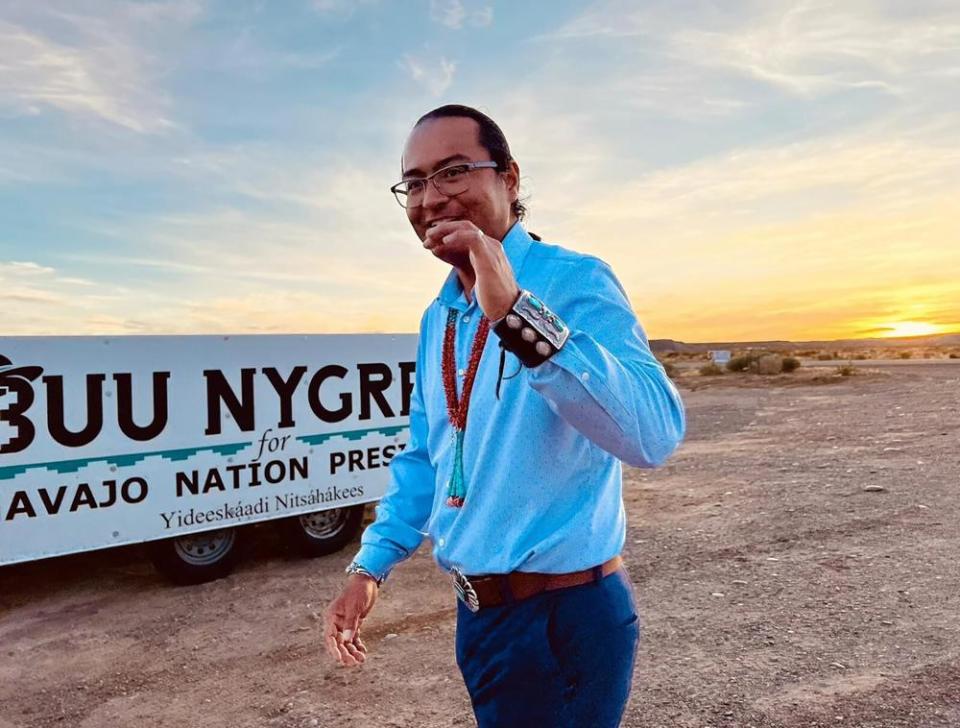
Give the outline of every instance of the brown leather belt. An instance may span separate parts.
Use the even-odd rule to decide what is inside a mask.
[[[621,556],[616,556],[600,565],[579,571],[559,574],[550,574],[526,572],[514,572],[499,575],[465,576],[454,572],[455,586],[458,595],[474,612],[481,608],[497,606],[514,601],[526,599],[543,592],[577,586],[599,580],[619,570],[623,564]]]

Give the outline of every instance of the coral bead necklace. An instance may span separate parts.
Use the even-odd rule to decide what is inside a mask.
[[[442,359],[442,376],[446,399],[448,418],[454,433],[455,447],[453,471],[449,482],[447,504],[456,507],[463,507],[465,500],[465,485],[463,473],[463,443],[470,398],[474,381],[489,332],[489,320],[482,316],[472,345],[469,362],[464,379],[462,393],[458,400],[456,381],[455,339],[456,335],[456,324],[459,314],[457,310],[449,309],[444,336]]]

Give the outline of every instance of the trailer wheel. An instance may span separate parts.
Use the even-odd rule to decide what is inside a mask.
[[[281,520],[278,524],[286,541],[303,556],[313,557],[331,554],[341,549],[354,538],[361,528],[364,512],[364,504],[344,507],[308,513]]]
[[[230,573],[239,559],[240,551],[241,532],[239,528],[226,528],[217,530],[183,536],[149,543],[148,547],[151,560],[161,573],[175,583],[185,585],[203,583],[224,577]]]

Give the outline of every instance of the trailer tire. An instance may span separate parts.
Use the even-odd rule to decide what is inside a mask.
[[[176,584],[191,585],[212,581],[227,576],[233,569],[240,557],[243,531],[239,528],[226,528],[152,542],[147,545],[149,556],[158,571]]]
[[[278,524],[285,541],[301,555],[307,557],[316,557],[330,554],[340,550],[356,536],[362,525],[365,505],[359,505],[330,509],[303,514],[281,520]]]

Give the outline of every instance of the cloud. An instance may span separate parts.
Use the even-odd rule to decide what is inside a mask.
[[[956,5],[929,0],[912,5],[910,10],[867,0],[834,3],[811,0],[782,0],[754,5],[723,5],[701,0],[682,6],[657,1],[641,7],[623,0],[608,0],[598,3],[554,31],[536,37],[541,41],[572,43],[598,43],[631,45],[639,55],[660,56],[669,68],[686,65],[714,77],[724,71],[770,85],[795,95],[812,96],[843,89],[872,89],[897,94],[916,84],[917,78],[953,77],[960,65],[957,52],[960,47],[960,10]]]
[[[25,124],[30,118],[11,120],[12,134],[0,135],[0,185],[26,213],[42,204],[50,212],[41,269],[3,264],[3,333],[187,333],[249,331],[411,330],[447,269],[424,253],[386,189],[395,178],[402,136],[430,99],[457,91],[500,122],[522,166],[535,231],[553,241],[610,259],[652,335],[685,338],[800,336],[884,326],[873,314],[932,320],[959,300],[957,285],[945,279],[960,263],[949,247],[952,202],[960,192],[959,121],[951,95],[960,67],[951,57],[957,14],[947,2],[936,11],[856,0],[844,4],[597,1],[543,42],[515,44],[506,58],[487,48],[459,58],[445,46],[393,34],[373,54],[351,42],[390,25],[379,13],[357,18],[367,0],[316,1],[304,20],[324,31],[347,17],[356,19],[331,48],[317,34],[305,50],[289,11],[236,11],[190,3],[13,2],[0,12],[0,114],[65,118],[69,124]],[[448,42],[470,40],[456,30],[489,25],[494,17],[490,2],[423,2],[418,30]],[[304,78],[297,70],[351,63],[362,52],[376,79],[359,63],[355,83]],[[184,118],[197,119],[197,132],[161,133]],[[397,60],[401,72],[382,74],[383,57]],[[390,22],[418,18],[391,8]],[[7,257],[31,260],[20,243]],[[489,63],[490,73],[472,73],[474,62]],[[92,120],[111,133],[85,133]],[[562,16],[545,14],[543,28]]]
[[[435,61],[429,61],[421,57],[417,57],[410,54],[404,54],[400,62],[400,67],[407,72],[414,81],[425,88],[434,96],[440,96],[448,90],[452,83],[456,69],[456,63],[442,57]]]
[[[95,282],[62,275],[58,269],[29,262],[0,262],[0,307],[3,311],[0,335],[53,335],[217,333],[338,332],[414,330],[425,300],[437,290],[442,276],[424,252],[409,245],[407,261],[387,258],[352,247],[333,254],[321,244],[338,242],[324,240],[305,226],[258,225],[256,219],[237,220],[235,225],[218,225],[197,219],[180,231],[198,250],[194,263],[163,264],[164,257],[188,242],[166,229],[154,239],[142,239],[142,246],[155,252],[156,258],[131,259],[127,257],[78,253],[69,262],[95,263],[102,280]],[[298,235],[317,245],[317,250],[298,249],[293,243]],[[177,275],[155,278],[148,274],[158,268]],[[384,281],[391,281],[388,305],[384,301]],[[230,254],[231,236],[241,249]],[[270,230],[274,237],[259,237]],[[244,226],[252,228],[244,238]]]
[[[881,134],[862,131],[856,135],[846,135],[766,148],[743,148],[686,165],[651,172],[624,183],[608,184],[578,213],[592,220],[604,220],[613,223],[658,224],[687,229],[736,225],[745,220],[803,218],[807,215],[853,204],[868,204],[889,210],[954,189],[960,192],[960,147],[914,138],[891,139]]]
[[[283,49],[264,47],[256,41],[254,33],[247,29],[218,54],[215,64],[218,69],[234,74],[249,72],[258,74],[281,72],[291,70],[317,70],[328,66],[342,54],[342,47],[337,47],[308,51],[291,51]]]
[[[397,323],[392,311],[382,306],[372,305],[370,300],[355,296],[346,297],[324,292],[320,287],[312,291],[262,290],[245,294],[220,296],[201,301],[192,301],[173,306],[153,323],[154,327],[169,331],[170,322],[174,321],[181,332],[238,333],[341,333],[397,331]]]
[[[644,171],[620,164],[616,147],[603,151],[610,138],[598,140],[571,116],[554,132],[550,126],[509,114],[503,123],[524,171],[534,182],[532,227],[546,239],[601,256],[613,265],[652,336],[689,340],[841,337],[855,335],[862,321],[924,320],[945,322],[943,310],[958,310],[960,287],[947,272],[960,268],[960,240],[951,201],[960,197],[960,155],[953,115],[929,118],[925,125],[893,134],[888,121],[790,144],[746,145],[694,161]],[[556,157],[527,154],[540,147],[533,136],[538,128]]]
[[[192,187],[230,190],[231,204],[194,212],[165,213],[109,222],[90,220],[87,233],[116,243],[96,251],[79,251],[60,254],[65,265],[95,267],[107,290],[121,298],[108,307],[95,308],[96,316],[61,305],[59,330],[47,322],[44,333],[63,333],[66,326],[101,333],[189,333],[256,331],[340,331],[380,329],[413,330],[426,301],[438,290],[445,267],[425,252],[387,189],[399,170],[396,158],[387,163],[378,155],[339,158],[333,149],[311,155],[303,151],[239,146],[229,151],[195,155],[188,160]],[[129,293],[116,292],[108,282],[123,279]]]
[[[174,29],[180,29],[193,22],[200,12],[198,4],[191,2],[136,4],[106,3],[87,13],[71,4],[10,4],[0,15],[0,108],[18,115],[41,115],[53,109],[74,117],[100,121],[138,133],[153,134],[168,130],[175,125],[170,116],[170,101],[155,85],[157,72],[154,59],[145,48],[144,37],[162,38]]]
[[[736,227],[691,224],[691,231],[673,227],[613,224],[593,230],[600,242],[618,236],[616,244],[601,253],[611,261],[645,322],[656,335],[687,340],[788,338],[800,339],[854,336],[866,324],[911,320],[946,322],[945,311],[956,320],[960,286],[949,272],[960,266],[960,247],[950,242],[956,238],[950,200],[956,197],[948,194],[938,200],[919,199],[908,209],[887,209],[863,202],[796,220],[762,223],[741,220]],[[648,261],[667,258],[668,264],[651,266]]]
[[[956,54],[960,46],[960,12],[948,13],[934,24],[930,15],[914,17],[880,13],[878,4],[865,2],[841,3],[798,2],[761,19],[727,32],[693,29],[676,33],[672,46],[686,60],[727,66],[733,70],[801,95],[812,95],[837,89],[875,88],[893,93],[902,93],[910,76],[938,70],[943,61],[952,56],[956,65]]]
[[[0,309],[4,310],[0,321],[0,335],[43,333],[31,327],[38,318],[53,320],[61,317],[63,313],[73,307],[76,297],[88,296],[92,282],[75,276],[65,276],[52,267],[29,261],[0,261]]]
[[[893,332],[895,328],[891,326],[879,326],[881,327],[876,327],[861,329],[856,332],[858,336],[863,336],[867,337],[880,336]]]
[[[469,22],[471,26],[480,28],[489,27],[493,21],[493,9],[491,5],[485,4],[470,8],[463,0],[430,0],[429,13],[432,21],[453,30],[458,30],[464,27],[465,22]]]
[[[877,289],[899,290],[906,279],[949,275],[957,266],[943,250],[950,233],[950,201],[960,189],[958,151],[940,146],[922,129],[913,138],[885,139],[881,134],[835,137],[781,148],[745,149],[641,176],[622,187],[609,174],[573,182],[576,203],[557,207],[555,188],[567,189],[551,177],[537,199],[537,215],[548,224],[534,227],[549,239],[602,256],[613,264],[652,335],[697,340],[716,338],[817,338],[832,330],[838,337],[855,334],[850,324],[879,311],[904,321],[910,302],[924,302],[929,316],[959,296],[956,284],[910,289],[908,299],[877,296]],[[411,330],[426,299],[437,289],[444,268],[424,255],[389,196],[360,193],[384,188],[392,169],[367,160],[272,157],[238,148],[235,153],[193,160],[193,170],[206,170],[206,185],[230,184],[251,202],[199,214],[154,216],[112,234],[137,244],[150,255],[93,258],[79,253],[76,259],[97,263],[108,279],[112,271],[161,270],[176,274],[171,282],[135,286],[152,294],[147,306],[135,295],[114,309],[129,312],[111,325],[111,331],[170,332]],[[577,128],[541,127],[554,143]]]
[[[95,117],[138,132],[155,131],[171,125],[167,119],[143,112],[141,100],[135,99],[135,65],[128,65],[133,59],[117,60],[116,49],[111,53],[83,51],[60,45],[20,27],[0,22],[0,104],[20,114],[39,115],[48,107],[72,114]]]
[[[452,29],[461,29],[467,13],[462,0],[430,0],[430,14],[431,20]]]
[[[25,275],[34,277],[41,276],[45,276],[55,273],[54,269],[47,266],[42,266],[36,263],[28,261],[10,261],[5,263],[0,262],[0,275]]]
[[[487,5],[482,7],[471,13],[470,20],[471,24],[477,27],[489,27],[493,22],[493,17],[494,15],[492,6]]]
[[[379,0],[312,0],[311,5],[316,12],[323,16],[345,18],[351,17],[357,10],[378,4]]]
[[[892,138],[881,128],[785,145],[737,149],[716,156],[619,180],[599,169],[573,185],[580,193],[579,203],[573,204],[568,187],[548,188],[538,196],[538,206],[545,207],[546,219],[563,217],[562,229],[582,240],[603,240],[606,254],[629,256],[634,236],[620,231],[639,231],[650,240],[668,241],[675,264],[693,264],[704,255],[720,258],[725,254],[710,243],[732,235],[751,236],[765,258],[775,253],[787,258],[801,246],[809,258],[811,241],[800,232],[808,222],[837,214],[898,216],[922,226],[931,207],[944,197],[960,195],[960,146],[918,130],[915,135]],[[838,245],[856,246],[843,238],[857,232],[854,225],[832,231],[817,254],[834,256]],[[909,237],[912,230],[893,228],[889,232]],[[795,231],[796,239],[785,238],[787,229]],[[728,259],[733,265],[740,259],[734,255]]]

